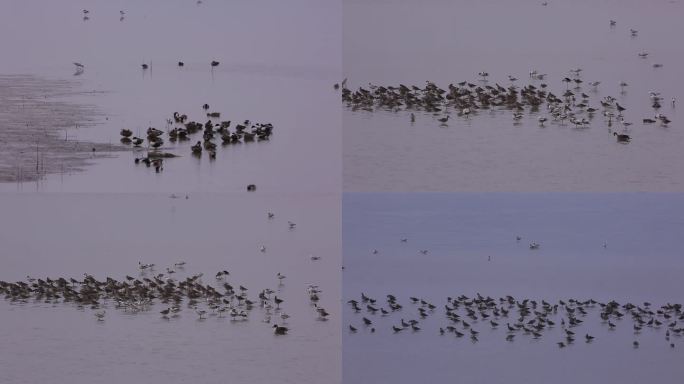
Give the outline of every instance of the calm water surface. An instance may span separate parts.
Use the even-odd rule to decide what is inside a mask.
[[[70,139],[118,143],[120,128],[128,128],[141,135],[150,125],[166,131],[166,120],[175,111],[187,114],[189,119],[203,122],[207,120],[202,105],[207,102],[224,120],[272,123],[276,129],[271,141],[219,148],[216,161],[210,162],[206,155],[200,160],[190,156],[190,147],[195,141],[173,144],[167,140],[164,149],[183,157],[166,161],[165,171],[158,175],[144,167],[134,167],[133,160],[140,153],[125,153],[113,159],[94,160],[95,165],[83,173],[51,175],[38,184],[7,184],[0,186],[4,190],[100,192],[235,191],[253,182],[262,189],[295,192],[335,191],[339,189],[340,149],[340,105],[331,84],[339,80],[341,71],[341,27],[339,2],[298,0],[286,4],[278,1],[205,1],[200,5],[188,0],[138,2],[125,0],[88,2],[12,1],[0,4],[0,44],[5,52],[0,72],[4,74],[26,74],[54,79],[78,78],[84,91],[97,92],[69,100],[96,105],[103,114],[94,128],[75,128],[66,132]],[[85,65],[84,74],[74,77],[74,61]],[[82,19],[84,7],[90,11],[88,22]],[[219,60],[220,65],[211,70],[209,62]],[[120,20],[119,10],[125,10],[125,19]],[[142,62],[151,66],[147,71],[141,69]],[[178,60],[186,63],[182,69],[177,66]]]
[[[520,300],[525,298],[555,302],[568,299],[630,302],[638,304],[648,301],[658,306],[668,303],[683,303],[682,280],[684,272],[680,234],[683,227],[684,196],[676,194],[496,194],[345,194],[343,201],[343,300],[359,299],[362,292],[378,300],[377,307],[388,308],[385,295],[394,294],[405,309],[388,316],[370,315],[365,309],[357,315],[346,303],[343,308],[343,381],[351,383],[411,383],[428,377],[436,382],[506,383],[513,382],[544,383],[600,382],[613,381],[636,383],[653,380],[665,383],[678,383],[684,372],[681,367],[684,339],[673,335],[674,350],[665,339],[665,329],[646,328],[638,335],[634,335],[631,318],[622,319],[614,332],[601,323],[598,307],[589,311],[583,324],[573,329],[577,335],[576,343],[560,350],[555,343],[564,339],[558,314],[556,327],[537,340],[519,333],[513,343],[505,341],[505,322],[516,323],[517,315],[498,320],[504,330],[492,330],[488,323],[481,320],[470,323],[480,334],[479,342],[473,344],[467,336],[459,340],[451,334],[440,336],[438,329],[447,325],[443,309],[447,296],[484,294],[496,298],[511,295]],[[438,306],[434,314],[423,321],[409,300],[411,296],[423,298]],[[421,331],[393,333],[391,327],[400,324],[400,318],[420,320]],[[370,317],[377,331],[373,334],[363,325],[362,316]],[[585,332],[597,337],[591,345],[584,342]],[[542,244],[538,250],[529,250],[531,240]],[[360,329],[354,335],[347,329],[350,324]],[[634,339],[642,344],[637,350],[631,346]]]
[[[684,139],[678,106],[671,107],[672,96],[682,101],[683,78],[679,72],[684,64],[684,50],[672,40],[684,33],[680,19],[684,5],[678,1],[549,1],[546,7],[539,1],[448,1],[434,0],[418,3],[404,0],[358,1],[344,1],[344,74],[352,91],[372,83],[382,85],[414,84],[422,88],[428,79],[443,88],[465,80],[482,85],[477,74],[483,70],[489,73],[489,85],[511,86],[508,75],[518,77],[517,86],[543,83],[528,77],[532,68],[547,74],[546,83],[557,96],[567,89],[562,80],[572,68],[582,68],[583,91],[590,96],[589,105],[599,109],[589,128],[578,130],[571,125],[548,124],[541,129],[536,119],[547,111],[527,113],[519,125],[513,126],[512,111],[480,111],[468,119],[456,117],[453,112],[448,127],[443,127],[431,113],[416,113],[416,122],[411,124],[408,111],[356,111],[346,108],[343,113],[343,181],[345,191],[569,191],[684,191],[684,177],[680,170],[680,157]],[[599,100],[611,95],[626,108],[625,121],[635,123],[626,130],[634,139],[629,145],[619,145],[611,134],[601,112]],[[673,121],[668,127],[642,124],[642,119],[654,117],[649,91],[659,92],[664,99],[660,112]],[[602,82],[595,90],[586,84],[594,81]],[[622,94],[619,85],[623,80],[629,84]],[[643,51],[650,53],[646,59],[640,59],[637,54]],[[639,30],[636,37],[630,37],[630,29]],[[623,127],[612,125],[614,130],[622,133]],[[663,68],[652,68],[655,63],[663,63]],[[617,21],[613,28],[609,24],[610,19]]]
[[[60,277],[82,279],[85,272],[102,281],[108,276],[121,281],[127,275],[138,277],[138,262],[156,263],[158,274],[182,259],[187,262],[185,269],[176,271],[177,280],[202,272],[204,283],[219,287],[213,276],[220,270],[230,270],[228,282],[235,287],[247,286],[249,299],[256,299],[258,292],[266,288],[277,290],[277,295],[285,300],[281,307],[290,316],[287,326],[291,329],[289,335],[276,337],[261,308],[254,308],[247,322],[234,323],[228,318],[209,317],[204,322],[184,303],[179,319],[163,320],[159,312],[169,306],[157,302],[149,311],[133,314],[117,309],[109,301],[105,322],[97,322],[92,309],[78,309],[72,304],[50,304],[31,300],[22,304],[0,299],[1,332],[0,370],[6,383],[64,382],[81,383],[111,383],[125,381],[154,383],[223,382],[260,383],[304,383],[339,382],[341,354],[340,337],[340,234],[339,196],[318,195],[305,198],[250,195],[194,194],[188,199],[174,199],[158,194],[129,194],[111,195],[89,194],[7,194],[0,202],[3,213],[0,229],[3,252],[0,279],[6,281],[25,280],[27,275],[35,278]],[[319,321],[306,293],[308,284],[318,284],[322,292],[319,304],[331,313],[329,321]],[[277,272],[287,275],[283,286],[278,286]],[[295,230],[288,229],[288,220],[297,223]],[[267,218],[268,210],[276,214],[272,220]],[[321,256],[319,261],[311,261],[311,255]],[[260,245],[266,246],[266,252],[260,252]]]

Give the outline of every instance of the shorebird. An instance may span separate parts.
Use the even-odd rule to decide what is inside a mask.
[[[320,319],[326,319],[329,314],[324,308],[320,307],[319,308],[317,304],[314,304],[314,306],[318,314]]]
[[[276,309],[279,309],[279,305],[284,301],[276,296],[274,296],[274,301],[276,304]]]
[[[287,334],[288,330],[288,328],[286,327],[279,326],[276,324],[273,325],[274,331],[274,333],[277,335],[283,335]]]
[[[618,142],[629,142],[631,141],[631,137],[629,135],[623,134],[618,134],[617,132],[613,132],[613,134],[616,138]]]
[[[214,61],[211,62],[211,67],[215,67],[219,65],[220,64],[219,62],[214,60]]]
[[[94,315],[98,321],[104,321],[105,316],[106,312],[105,310],[101,310],[103,311],[95,312]]]

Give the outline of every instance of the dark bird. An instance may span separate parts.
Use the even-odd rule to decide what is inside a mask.
[[[625,134],[620,134],[616,132],[613,133],[613,134],[616,138],[618,142],[629,142],[631,141],[631,137],[629,135]]]

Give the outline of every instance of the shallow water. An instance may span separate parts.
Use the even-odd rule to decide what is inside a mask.
[[[482,85],[477,72],[485,71],[490,74],[488,83],[509,87],[508,74],[517,77],[517,86],[542,83],[528,77],[532,68],[548,75],[545,81],[557,96],[567,88],[561,80],[572,68],[582,68],[583,92],[590,95],[590,105],[599,109],[589,128],[577,130],[571,125],[548,124],[541,129],[536,118],[546,112],[526,113],[520,125],[513,125],[512,112],[481,111],[467,119],[453,115],[446,128],[432,114],[416,113],[416,122],[411,124],[408,111],[343,111],[343,181],[345,191],[505,191],[600,191],[680,191],[684,189],[684,177],[679,170],[679,158],[684,139],[676,105],[672,108],[670,101],[673,96],[681,100],[684,81],[677,73],[684,63],[684,50],[671,39],[684,33],[679,17],[684,11],[682,2],[664,0],[646,3],[638,1],[552,1],[545,7],[538,1],[431,1],[418,3],[401,0],[386,1],[344,1],[344,75],[351,91],[371,83],[381,85],[414,84],[422,88],[428,79],[443,88],[465,80]],[[610,95],[626,108],[625,121],[635,123],[626,130],[634,139],[629,145],[617,144],[602,116],[599,100]],[[672,120],[668,127],[642,124],[642,118],[654,118],[648,91],[660,92],[664,99],[660,112]],[[596,90],[586,84],[593,81],[601,81]],[[622,94],[619,85],[623,80],[629,84]],[[637,54],[644,50],[650,54],[643,60]],[[611,128],[621,133],[624,129],[615,123]],[[630,37],[630,28],[638,30],[638,36]],[[652,68],[653,63],[663,63],[663,68]],[[610,19],[617,20],[614,28],[609,25]]]
[[[0,141],[3,149],[0,153],[0,183],[38,181],[48,174],[60,173],[62,174],[81,170],[92,161],[99,158],[110,157],[126,148],[116,144],[87,142],[71,139],[67,133],[75,127],[87,128],[100,119],[98,110],[91,105],[69,102],[70,98],[79,95],[84,96],[79,89],[80,83],[72,80],[51,81],[40,77],[20,75],[16,76],[0,76],[0,121],[2,125],[0,132]]]
[[[363,311],[356,315],[348,304],[343,306],[343,381],[353,383],[393,382],[408,383],[428,377],[433,381],[562,383],[619,381],[633,383],[655,380],[666,383],[677,383],[683,372],[680,363],[684,338],[673,336],[674,350],[665,339],[665,329],[646,328],[638,335],[633,335],[631,318],[622,319],[613,332],[600,322],[598,309],[589,310],[585,323],[575,328],[577,339],[573,345],[560,349],[555,344],[564,338],[560,325],[546,332],[538,341],[518,333],[514,342],[505,341],[505,322],[516,322],[517,316],[499,319],[501,329],[493,331],[485,321],[473,322],[472,327],[480,331],[480,342],[472,343],[467,336],[457,340],[451,333],[440,337],[438,329],[448,324],[443,315],[447,297],[487,295],[497,298],[511,295],[520,300],[525,298],[555,302],[568,299],[628,302],[639,304],[648,301],[657,307],[669,303],[682,303],[681,283],[684,269],[681,259],[680,231],[683,225],[684,195],[674,194],[463,194],[345,194],[343,201],[343,301],[359,299],[362,292],[378,300],[377,307],[387,308],[385,295],[394,294],[405,309],[384,317]],[[419,319],[417,309],[408,301],[411,296],[423,298],[438,306],[435,313],[420,323],[421,331],[393,334],[391,327],[400,323],[400,319]],[[377,331],[372,334],[363,324],[361,316],[371,318]],[[584,342],[585,332],[597,337],[591,345]],[[530,250],[528,244],[533,241],[541,243],[539,250]],[[348,331],[349,323],[360,329],[355,335]],[[634,339],[642,343],[638,349],[631,347]]]
[[[82,279],[85,272],[102,281],[107,275],[120,280],[127,275],[138,277],[138,261],[157,264],[157,274],[183,259],[188,264],[174,275],[178,280],[202,272],[204,284],[220,286],[213,277],[218,270],[230,270],[229,284],[247,286],[250,298],[255,298],[260,290],[272,287],[285,302],[280,306],[290,317],[287,324],[290,334],[276,338],[259,307],[252,311],[249,321],[236,323],[214,316],[198,322],[197,315],[184,304],[179,319],[163,320],[159,312],[169,306],[157,302],[149,311],[132,314],[114,308],[113,302],[107,304],[105,322],[96,321],[93,309],[77,309],[73,304],[49,304],[30,300],[24,304],[0,299],[0,317],[4,320],[0,336],[4,346],[0,351],[0,369],[3,373],[3,382],[26,383],[57,380],[78,383],[111,383],[123,380],[166,383],[209,382],[276,383],[309,383],[339,382],[341,357],[340,334],[340,292],[339,197],[322,194],[306,198],[245,195],[197,194],[175,199],[159,194],[5,194],[1,200],[0,239],[3,245],[1,280],[10,281],[61,276]],[[318,284],[322,292],[319,304],[331,313],[329,321],[319,321],[306,293],[308,284]],[[287,275],[283,286],[278,286],[277,272]],[[288,220],[297,223],[295,230],[288,229]],[[321,256],[320,260],[311,262],[310,255]],[[272,220],[267,218],[268,210],[276,214]],[[260,245],[266,245],[266,252],[259,252]]]
[[[340,3],[299,0],[285,4],[275,1],[204,2],[198,6],[195,1],[153,1],[142,4],[134,1],[59,2],[31,0],[3,2],[0,6],[0,40],[5,52],[0,74],[29,74],[54,79],[74,78],[75,62],[85,64],[85,71],[78,77],[84,91],[99,91],[96,97],[71,97],[70,101],[94,104],[103,113],[96,127],[69,130],[69,137],[76,139],[118,144],[120,128],[128,128],[142,134],[150,125],[166,131],[166,120],[176,111],[187,114],[190,120],[207,121],[202,104],[208,103],[213,111],[222,112],[221,120],[270,122],[276,127],[270,142],[219,148],[216,161],[210,162],[206,156],[199,160],[191,156],[189,147],[195,142],[172,144],[167,140],[164,149],[182,156],[166,161],[164,173],[158,175],[132,163],[138,153],[125,153],[114,159],[97,160],[86,172],[55,174],[38,183],[0,185],[3,190],[24,190],[94,192],[240,191],[252,182],[262,189],[283,192],[332,192],[339,189],[339,174],[330,169],[340,169],[340,107],[332,84],[340,79],[341,65],[339,42],[341,38]],[[90,12],[88,21],[82,21],[82,9],[87,6]],[[212,70],[209,64],[213,59],[221,63]],[[125,18],[120,21],[119,9],[125,11]],[[186,64],[182,69],[176,65],[181,59]],[[151,66],[145,71],[140,67],[143,62]],[[29,23],[43,28],[24,28]]]

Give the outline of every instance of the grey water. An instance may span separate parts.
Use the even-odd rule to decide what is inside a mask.
[[[339,197],[323,194],[308,197],[211,194],[196,194],[171,198],[165,194],[4,194],[0,202],[0,241],[3,245],[0,281],[15,281],[64,277],[82,280],[86,272],[101,281],[108,277],[123,281],[126,275],[151,278],[161,273],[178,281],[203,272],[202,281],[219,289],[223,283],[214,279],[215,272],[226,270],[231,272],[226,281],[235,287],[246,286],[248,297],[254,301],[261,290],[271,288],[285,301],[279,307],[290,316],[284,323],[275,312],[267,324],[265,309],[255,308],[245,322],[233,322],[228,316],[218,317],[201,302],[197,306],[210,314],[203,322],[183,301],[179,319],[164,319],[159,312],[169,306],[156,300],[149,310],[136,313],[117,309],[113,301],[101,304],[106,311],[105,321],[99,322],[94,315],[98,310],[67,303],[31,299],[13,301],[0,296],[0,317],[3,325],[0,331],[0,370],[4,383],[66,382],[79,383],[114,383],[124,381],[153,383],[224,382],[259,383],[306,383],[339,382],[341,358],[340,321],[340,290]],[[326,322],[318,318],[306,292],[310,284],[318,285],[321,291],[319,304],[331,314]],[[156,271],[139,276],[138,262],[156,264]],[[273,323],[289,327],[289,334],[282,336],[273,335]],[[286,275],[282,285],[278,284],[277,273]],[[172,266],[181,261],[187,262],[183,269]],[[297,223],[294,229],[289,229],[288,220]],[[175,270],[174,274],[167,273],[167,266]]]
[[[679,169],[681,149],[684,141],[679,105],[671,106],[671,98],[681,100],[684,81],[679,72],[684,64],[684,49],[672,39],[684,33],[680,18],[684,11],[681,1],[548,1],[545,7],[541,1],[451,1],[433,0],[418,2],[401,0],[355,1],[344,1],[343,40],[344,73],[350,91],[373,84],[386,86],[403,84],[423,87],[428,80],[444,88],[465,80],[480,86],[499,84],[503,87],[548,84],[548,90],[559,96],[567,89],[562,80],[570,69],[581,68],[582,87],[572,92],[589,94],[589,105],[599,109],[587,128],[577,129],[571,124],[552,123],[540,128],[536,118],[549,115],[545,107],[536,112],[525,111],[520,124],[514,124],[511,110],[480,110],[467,117],[457,117],[453,112],[447,127],[436,121],[445,115],[417,112],[415,124],[410,122],[410,111],[378,109],[372,112],[344,107],[343,116],[343,180],[345,192],[421,191],[602,192],[629,191],[679,192],[684,188],[684,177]],[[624,107],[624,122],[634,123],[627,127],[615,123],[609,128],[598,101],[612,95]],[[642,118],[653,118],[659,112],[673,121],[667,126],[642,124]],[[657,113],[651,106],[649,91],[663,96],[662,107]],[[627,145],[617,143],[611,132],[630,134],[633,141]],[[548,76],[542,81],[529,78],[532,69]],[[486,83],[477,75],[483,71],[490,73]],[[596,88],[587,85],[595,80],[602,83]],[[508,75],[518,78],[515,83],[509,82]],[[630,84],[623,89],[618,85],[623,81]],[[630,29],[638,30],[637,36],[631,36]],[[647,51],[647,58],[637,56]]]
[[[621,319],[613,332],[599,319],[599,309],[589,309],[583,324],[572,329],[578,334],[575,343],[561,349],[555,343],[565,340],[558,312],[556,328],[543,331],[540,340],[519,333],[513,342],[505,341],[505,323],[516,323],[517,315],[496,319],[501,325],[496,331],[484,320],[470,322],[480,333],[478,342],[437,332],[448,324],[443,309],[448,297],[484,295],[497,299],[510,295],[521,301],[526,298],[553,303],[569,299],[640,304],[648,301],[656,308],[669,303],[683,303],[682,282],[684,271],[680,233],[684,225],[684,196],[678,194],[455,193],[394,194],[390,193],[346,193],[343,198],[343,382],[356,383],[390,382],[409,383],[429,377],[431,381],[486,383],[523,382],[594,383],[612,381],[635,383],[651,380],[676,384],[684,373],[680,364],[684,339],[674,334],[667,342],[664,328],[646,328],[634,335],[631,319]],[[387,309],[386,294],[393,294],[404,308],[386,316],[369,314],[361,300],[361,293],[378,300],[375,306]],[[422,298],[438,307],[423,321],[408,297]],[[390,327],[399,325],[401,320],[418,319],[420,331],[405,330],[395,334]],[[362,311],[356,314],[346,300],[359,300]],[[361,321],[364,316],[373,321],[374,333]],[[597,338],[591,343],[584,343],[585,332]],[[529,249],[530,242],[540,243],[539,249]],[[356,333],[349,332],[349,324],[359,329]],[[634,340],[640,341],[639,349],[632,346]]]
[[[51,173],[36,183],[3,183],[0,188],[7,191],[118,192],[152,192],[241,191],[251,182],[264,189],[283,192],[331,192],[339,189],[339,172],[329,172],[340,168],[340,107],[332,84],[340,79],[341,67],[341,3],[334,1],[297,0],[286,4],[278,1],[197,1],[184,0],[139,2],[129,1],[59,2],[33,0],[29,1],[5,1],[0,4],[0,44],[3,48],[1,75],[28,75],[51,80],[74,80],[80,83],[80,93],[63,98],[67,101],[97,107],[99,117],[88,127],[76,126],[59,133],[70,140],[118,144],[120,129],[127,128],[140,137],[151,126],[167,132],[166,120],[176,111],[187,114],[189,119],[205,123],[207,119],[203,104],[210,104],[210,112],[221,112],[221,120],[232,120],[231,126],[248,119],[252,122],[271,123],[276,127],[270,141],[218,148],[216,161],[191,156],[190,147],[195,141],[170,143],[166,134],[162,150],[181,156],[165,161],[164,173],[156,174],[147,167],[135,167],[133,160],[145,154],[146,150],[121,153],[111,158],[94,158],[84,172]],[[74,61],[84,65],[84,71],[76,77]],[[84,20],[83,8],[88,10],[88,20]],[[211,68],[212,59],[221,63]]]

